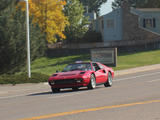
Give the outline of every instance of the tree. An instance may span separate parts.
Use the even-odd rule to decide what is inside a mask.
[[[93,11],[97,13],[98,14],[99,14],[100,8],[103,3],[107,2],[107,0],[80,0],[80,1],[83,5],[84,7],[88,7],[88,11],[90,12],[94,12]]]
[[[26,64],[26,32],[25,17],[25,13],[20,10],[21,9],[16,9],[15,4],[11,4],[6,8],[2,10],[4,11],[1,11],[0,18],[0,62],[0,74],[7,73],[13,73],[21,69],[21,67],[25,66]],[[30,24],[30,28],[31,48],[31,56],[32,60],[38,57],[44,56],[46,48],[45,43],[45,36],[36,25]]]
[[[159,8],[160,6],[160,0],[128,0],[128,1],[131,5],[132,7],[143,8]],[[115,9],[120,8],[122,6],[123,2],[123,1],[127,1],[125,0],[114,0],[114,2],[112,2],[112,8]]]
[[[1,2],[0,7],[0,11],[4,10],[7,6],[8,8],[8,5],[13,1],[11,0],[9,1],[3,0],[0,1]]]
[[[67,3],[64,9],[64,12],[67,17],[68,17],[68,22],[69,20],[70,25],[67,26],[65,30],[66,40],[67,43],[76,42],[78,42],[84,35],[87,31],[88,29],[88,25],[87,27],[88,23],[89,25],[88,18],[84,16],[84,10],[82,4],[78,1],[80,0],[67,0]]]
[[[30,6],[29,11],[31,16],[33,16],[33,18],[32,23],[36,25],[38,23],[39,26],[42,32],[46,34],[46,38],[49,43],[53,43],[57,41],[57,34],[61,39],[65,39],[65,35],[63,33],[65,29],[66,25],[68,25],[67,17],[64,16],[63,11],[64,5],[67,3],[63,0],[29,0],[29,4]],[[25,8],[25,3],[21,2],[22,9],[24,12]]]
[[[12,5],[16,5],[20,0],[0,0],[0,4],[1,2],[0,7],[0,12],[1,12],[7,8],[7,7]]]

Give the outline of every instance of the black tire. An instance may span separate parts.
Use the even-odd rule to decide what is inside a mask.
[[[52,93],[56,93],[60,92],[60,88],[51,88],[52,92]]]
[[[108,76],[108,78],[106,83],[103,85],[106,87],[111,87],[113,83],[112,80],[113,80],[112,75],[109,71]]]
[[[73,92],[74,91],[78,91],[79,88],[77,87],[72,87]]]
[[[96,79],[94,75],[95,74],[91,74],[90,82],[88,86],[87,85],[88,89],[92,89],[96,88]]]

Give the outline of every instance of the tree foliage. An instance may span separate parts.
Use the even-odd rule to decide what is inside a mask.
[[[64,16],[63,11],[64,5],[67,3],[63,0],[29,0],[29,4],[30,6],[29,11],[31,16],[33,16],[33,18],[32,23],[36,25],[38,24],[42,32],[46,34],[47,41],[50,43],[56,42],[57,40],[57,34],[60,38],[65,39],[65,34],[64,36],[63,32],[65,29],[66,25],[68,25],[67,17]],[[21,2],[22,10],[25,10],[25,3],[23,2]]]
[[[132,7],[143,8],[160,8],[160,0],[127,0],[131,5]],[[125,0],[114,0],[114,2],[112,2],[112,8],[115,9],[120,8],[122,5],[124,1],[127,1]]]
[[[0,11],[1,11],[7,8],[9,5],[14,4],[18,2],[18,0],[0,0]]]
[[[87,31],[88,29],[88,25],[87,27],[88,23],[89,25],[88,18],[84,16],[84,10],[82,4],[78,1],[80,0],[66,0],[67,3],[64,9],[64,12],[67,17],[68,17],[68,22],[69,20],[70,25],[67,26],[65,30],[66,40],[66,42],[70,43],[73,42],[78,42],[84,35]]]
[[[26,61],[26,32],[25,17],[25,13],[20,10],[21,9],[16,9],[15,4],[10,4],[9,6],[1,11],[0,18],[0,69],[0,74],[4,73],[8,73],[15,72],[25,65]],[[46,47],[45,42],[45,35],[41,33],[38,27],[39,26],[34,26],[31,24],[30,23],[31,32],[30,30],[31,48],[31,56],[32,60],[37,57],[44,56]]]
[[[88,10],[89,12],[93,12],[93,11],[97,13],[98,14],[100,10],[101,5],[106,2],[108,1],[106,0],[80,0],[80,1],[83,5],[83,6],[87,7],[88,5]]]

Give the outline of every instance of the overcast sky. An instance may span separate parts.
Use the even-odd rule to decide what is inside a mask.
[[[108,0],[106,3],[101,6],[100,16],[101,15],[103,15],[108,13],[112,11],[111,5],[114,0]]]

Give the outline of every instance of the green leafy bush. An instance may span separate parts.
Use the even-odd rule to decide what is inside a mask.
[[[30,78],[28,78],[27,73],[23,73],[19,74],[15,74],[13,75],[5,74],[0,76],[0,84],[13,84],[14,86],[14,84],[29,83],[34,83],[47,82],[47,81],[49,77],[49,76],[44,74],[38,73],[32,73],[32,77]]]

